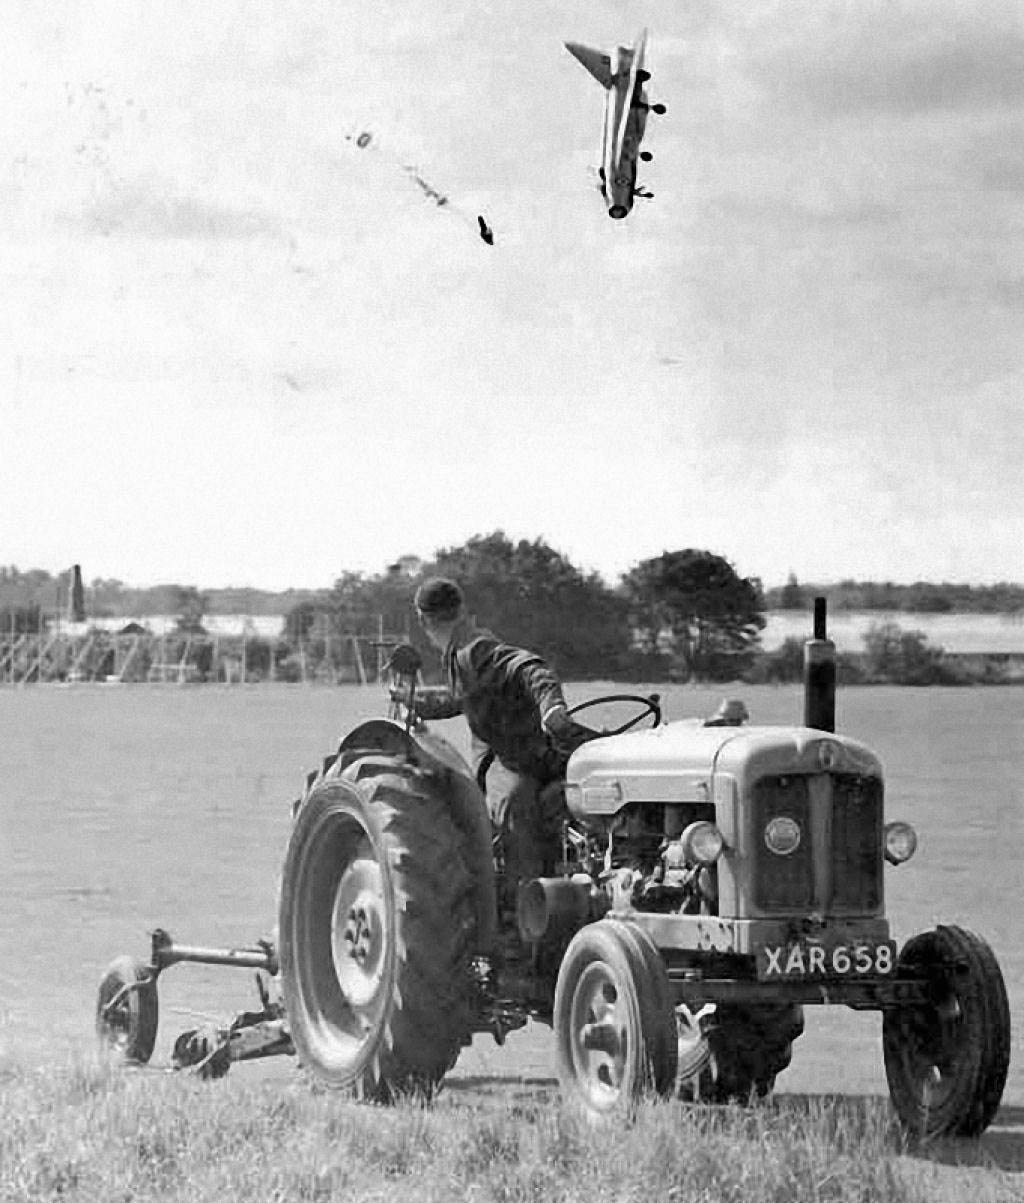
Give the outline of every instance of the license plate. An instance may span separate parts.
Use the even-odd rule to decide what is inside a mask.
[[[896,964],[896,941],[827,944],[811,941],[800,941],[782,945],[767,945],[756,951],[757,976],[759,980],[824,979],[868,978],[892,975]]]

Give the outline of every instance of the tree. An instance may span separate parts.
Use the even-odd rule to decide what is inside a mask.
[[[737,676],[749,666],[765,623],[765,600],[760,580],[740,577],[728,560],[708,551],[685,549],[645,560],[624,577],[623,585],[641,641],[649,649],[656,649],[661,631],[670,630],[675,653],[688,675],[701,679],[726,679]]]
[[[541,538],[513,543],[500,529],[490,534],[475,536],[463,545],[439,550],[424,574],[448,575],[459,581],[465,593],[467,607],[484,627],[494,629],[503,639],[541,653],[563,677],[621,676],[630,672],[631,654],[627,604],[594,573],[585,573]]]
[[[896,684],[921,685],[950,683],[954,677],[946,665],[944,649],[930,644],[924,633],[918,630],[906,631],[893,621],[880,624],[873,624],[864,637],[866,669],[869,679]]]
[[[174,604],[173,608],[176,615],[176,629],[183,634],[202,634],[206,632],[201,621],[206,610],[207,598],[195,586],[175,586]]]

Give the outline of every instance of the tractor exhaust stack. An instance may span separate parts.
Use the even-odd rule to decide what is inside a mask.
[[[834,643],[826,637],[827,598],[820,596],[814,598],[814,615],[813,638],[804,643],[804,726],[830,732],[835,732],[836,652]]]

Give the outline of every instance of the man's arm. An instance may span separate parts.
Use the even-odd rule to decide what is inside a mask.
[[[489,637],[475,640],[463,653],[467,656],[472,675],[482,685],[491,685],[499,689],[507,682],[518,680],[533,699],[542,718],[551,711],[557,709],[565,710],[566,704],[561,685],[555,673],[539,655],[498,641]]]
[[[440,720],[454,717],[462,712],[462,701],[453,696],[448,688],[441,686],[420,686],[416,691],[414,697],[414,707],[417,715],[426,720]],[[409,691],[407,687],[395,687],[389,692],[392,699],[408,707],[409,703]]]
[[[497,644],[490,649],[489,664],[483,666],[484,670],[504,675],[507,679],[518,677],[533,698],[538,710],[542,729],[555,746],[566,752],[570,752],[597,734],[593,729],[579,723],[569,714],[560,681],[552,668],[537,654],[507,645]]]

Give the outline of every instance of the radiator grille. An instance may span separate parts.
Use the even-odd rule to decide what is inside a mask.
[[[879,778],[849,774],[831,774],[831,791],[814,791],[814,796],[820,803],[831,797],[831,815],[812,815],[811,777],[800,775],[782,775],[763,778],[754,784],[752,795],[754,894],[755,905],[764,912],[790,912],[814,909],[826,912],[859,913],[876,911],[882,900],[883,788]],[[772,853],[765,844],[763,831],[772,818],[786,816],[799,823],[802,835],[798,848],[786,857]],[[815,873],[815,856],[827,855],[832,863]],[[816,897],[816,890],[827,891],[828,897]]]
[[[753,788],[755,901],[762,910],[792,911],[809,909],[813,903],[813,852],[809,820],[809,793],[807,777],[793,775],[763,778]],[[798,847],[790,855],[780,856],[770,852],[764,841],[764,830],[770,820],[780,816],[790,817],[798,823],[802,834]]]
[[[832,829],[833,909],[848,911],[873,911],[881,904],[883,860],[882,782],[878,778],[836,774],[833,778],[833,824]]]

